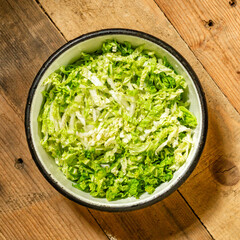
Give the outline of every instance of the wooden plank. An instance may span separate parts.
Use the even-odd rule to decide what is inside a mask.
[[[17,113],[22,117],[24,112],[26,95],[27,95],[32,82],[38,70],[47,58],[65,42],[61,35],[42,12],[36,4],[30,1],[17,1],[9,0],[9,2],[5,1],[1,2],[0,14],[1,30],[1,62],[0,81],[1,93],[9,100]]]
[[[214,238],[223,240],[228,239],[240,239],[240,210],[239,206],[240,202],[240,161],[240,118],[236,111],[232,111],[227,102],[217,99],[213,99],[213,102],[209,106],[209,132],[206,146],[199,164],[196,170],[183,186],[179,189],[185,198],[208,229],[212,234]]]
[[[1,18],[1,45],[0,49],[1,75],[0,89],[1,93],[0,98],[0,199],[0,239],[107,239],[106,235],[101,229],[87,209],[76,204],[57,193],[47,182],[40,173],[31,158],[26,142],[23,122],[24,110],[28,90],[36,72],[46,58],[64,42],[62,37],[35,3],[28,1],[1,1],[1,10],[0,14]],[[14,162],[20,157],[23,159],[23,164]]]
[[[201,0],[203,1],[193,0],[189,1],[185,0],[177,0],[173,2],[166,0],[156,0],[159,6],[189,46],[218,85],[222,91],[228,98],[235,108],[240,112],[240,50],[239,46],[240,42],[240,8],[239,4],[230,6],[231,1],[207,0]]]
[[[53,1],[40,0],[41,4],[67,39],[73,38],[87,32],[108,27],[123,27],[141,30],[156,36],[164,40],[177,49],[190,63],[199,77],[205,91],[207,98],[209,110],[209,128],[207,144],[199,164],[189,180],[179,189],[182,194],[216,240],[217,239],[240,239],[239,222],[239,206],[240,202],[238,169],[240,168],[240,164],[239,160],[240,156],[239,148],[240,138],[240,119],[239,115],[221,91],[196,58],[187,45],[166,18],[161,10],[156,8],[156,4],[152,1],[111,1],[109,6],[109,1],[88,1],[74,2],[59,0],[57,7]],[[114,224],[124,226],[131,222],[137,221],[142,227],[141,219],[141,215],[133,214],[119,215],[103,214],[101,215],[94,213],[95,218],[104,225],[108,232]],[[113,232],[118,236],[126,236],[127,229],[123,229]],[[170,201],[168,197],[165,201]],[[132,221],[127,219],[132,217]]]
[[[175,192],[166,199],[150,207],[136,211],[124,213],[111,213],[103,212],[103,213],[91,210],[92,213],[98,221],[110,239],[136,239],[140,240],[177,239],[213,239],[200,223],[192,211],[186,210],[187,206],[185,202],[178,192]]]
[[[58,194],[47,182],[40,173],[34,163],[27,149],[27,145],[24,132],[24,127],[22,121],[8,104],[2,96],[0,96],[0,154],[0,177],[1,181],[0,190],[0,218],[1,234],[7,239],[79,239],[107,239],[105,235],[95,221],[86,208],[74,203]],[[20,156],[23,160],[23,164],[16,164],[16,161]]]

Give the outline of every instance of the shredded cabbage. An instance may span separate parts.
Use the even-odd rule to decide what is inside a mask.
[[[63,66],[48,77],[44,82],[46,89],[43,93],[45,101],[39,115],[38,120],[40,124],[42,136],[41,143],[45,150],[54,158],[56,163],[65,176],[73,182],[73,186],[96,197],[106,198],[110,201],[133,196],[139,198],[142,193],[147,192],[151,194],[161,183],[171,180],[174,172],[185,162],[192,146],[192,135],[197,123],[196,117],[188,110],[189,105],[186,92],[187,85],[183,77],[177,74],[166,58],[160,58],[152,51],[147,50],[142,46],[135,48],[126,42],[120,43],[115,40],[107,40],[98,51],[91,53],[82,52],[78,61],[67,66]]]

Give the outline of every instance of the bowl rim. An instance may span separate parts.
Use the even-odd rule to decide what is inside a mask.
[[[204,92],[200,82],[195,72],[187,61],[179,52],[162,40],[149,34],[137,30],[121,28],[110,28],[91,32],[82,35],[66,43],[56,51],[47,59],[38,72],[29,91],[25,111],[25,131],[29,149],[33,159],[38,168],[47,181],[60,193],[69,199],[79,204],[93,209],[112,212],[137,210],[149,206],[165,198],[178,189],[186,180],[194,170],[200,158],[206,141],[208,125],[208,118],[207,105]],[[199,144],[196,150],[196,153],[191,162],[188,168],[185,172],[171,188],[167,191],[163,192],[163,194],[157,197],[141,203],[136,203],[130,206],[125,207],[124,205],[115,207],[109,206],[101,206],[85,202],[72,195],[58,184],[44,168],[35,150],[31,133],[30,115],[33,97],[40,81],[43,75],[48,68],[59,56],[70,48],[81,42],[97,37],[107,35],[129,35],[141,38],[150,41],[163,48],[177,59],[183,66],[189,74],[197,92],[200,102],[202,118],[202,129],[200,136]]]

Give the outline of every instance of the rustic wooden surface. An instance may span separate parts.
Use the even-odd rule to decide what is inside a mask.
[[[207,0],[199,1],[175,0],[174,4],[166,0],[120,0],[83,0],[79,1],[61,0],[56,1],[52,0],[1,0],[0,15],[0,67],[0,234],[0,239],[225,239],[240,239],[240,115],[240,93],[239,81],[240,71],[240,24],[239,12],[240,3],[230,5],[228,1]],[[58,193],[49,185],[36,168],[27,147],[23,122],[27,93],[36,73],[48,56],[68,40],[90,31],[112,27],[130,28],[144,31],[162,39],[177,49],[191,64],[199,77],[207,97],[209,113],[209,129],[207,143],[199,163],[192,175],[179,189],[165,200],[145,209],[126,213],[109,213],[88,209],[72,202]],[[209,20],[213,20],[213,26],[209,26]]]
[[[240,83],[240,46],[240,9],[232,0],[232,5],[226,0],[210,0],[191,0],[189,1],[175,0],[173,5],[170,0],[156,0],[157,4],[185,41],[223,92],[235,108],[240,112]]]

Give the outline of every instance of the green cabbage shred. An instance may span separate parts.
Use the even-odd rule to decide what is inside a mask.
[[[50,75],[44,82],[46,89],[43,93],[45,99],[38,117],[39,124],[42,135],[41,144],[46,151],[54,158],[56,163],[65,176],[73,182],[73,186],[83,191],[88,192],[95,197],[105,198],[110,201],[133,196],[139,198],[144,192],[153,193],[161,183],[171,180],[175,171],[186,161],[192,146],[192,138],[197,122],[196,117],[188,110],[189,104],[187,97],[187,85],[182,75],[178,75],[166,58],[160,58],[152,51],[147,50],[142,46],[135,48],[128,42],[120,43],[115,40],[106,40],[100,49],[92,53],[82,52],[79,60],[69,65],[61,67]]]

